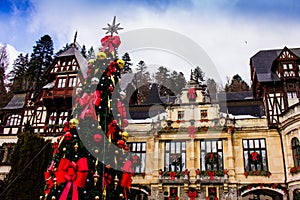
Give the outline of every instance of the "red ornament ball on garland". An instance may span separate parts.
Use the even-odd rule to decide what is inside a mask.
[[[96,134],[94,134],[93,138],[95,142],[100,142],[102,139],[102,135],[98,133]]]
[[[125,142],[122,140],[118,140],[117,142],[117,146],[120,148],[124,148],[125,146]]]
[[[72,135],[71,132],[67,131],[69,132],[67,132],[64,134],[65,138],[66,141],[70,141],[72,139]]]

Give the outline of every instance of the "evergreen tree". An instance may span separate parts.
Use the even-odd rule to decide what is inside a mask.
[[[177,71],[173,71],[171,74],[171,76],[170,80],[171,78],[170,82],[171,80],[170,88],[173,92],[176,97],[177,94],[181,94],[182,89],[185,87],[186,83],[186,81],[183,73],[181,72],[178,73]]]
[[[228,92],[238,92],[249,91],[250,89],[247,83],[237,74],[235,75],[234,75],[230,83],[230,85],[228,82],[225,86],[225,91]]]
[[[95,50],[94,52],[93,46],[91,46],[87,53],[87,60],[96,59]]]
[[[209,94],[216,94],[217,92],[217,84],[213,78],[208,78],[207,81],[207,87]]]
[[[120,90],[118,83],[121,77],[120,72],[124,65],[124,61],[116,58],[118,45],[112,46],[110,42],[117,43],[119,37],[113,35],[114,30],[111,35],[104,36],[101,41],[103,46],[98,54],[96,62],[89,62],[89,72],[83,75],[85,78],[84,84],[78,88],[82,92],[77,94],[75,107],[73,113],[74,118],[65,124],[64,133],[58,140],[53,151],[53,157],[48,168],[46,180],[45,199],[74,199],[87,200],[101,199],[114,200],[129,199],[132,171],[131,167],[132,163],[128,152],[129,148],[126,144],[129,135],[123,130],[128,123],[126,119],[126,111],[119,94]]]
[[[81,49],[81,53],[83,57],[87,59],[87,54],[86,47],[84,44]]]
[[[6,86],[6,75],[5,73],[7,69],[9,64],[8,55],[6,47],[6,45],[5,45],[0,48],[0,96],[1,98],[0,103],[0,107],[1,107],[6,104],[7,99],[6,98],[7,93]]]
[[[141,60],[137,65],[136,70],[137,71],[136,76],[136,82],[138,90],[137,94],[138,96],[138,104],[145,102],[150,90],[149,87],[150,89],[151,79],[150,74],[147,70],[147,67],[145,62]]]
[[[204,84],[205,78],[205,74],[199,66],[197,66],[194,70],[192,79],[195,80],[197,84],[202,85]]]
[[[23,133],[18,134],[18,140],[14,150],[12,154],[11,161],[12,167],[9,173],[6,178],[5,182],[6,188],[2,193],[0,199],[10,200],[21,199],[39,199],[40,196],[43,195],[44,177],[44,172],[46,169],[51,153],[51,145],[50,141],[46,141],[41,137],[34,133],[32,128],[27,125]]]
[[[53,58],[52,59],[53,53],[53,42],[50,36],[48,35],[44,35],[37,41],[35,46],[33,46],[33,51],[30,58],[29,67],[26,75],[31,83],[31,88],[27,88],[33,90],[40,89],[43,85],[45,81],[42,76],[52,62]]]
[[[131,59],[128,52],[127,52],[122,56],[122,60],[125,62],[124,67],[122,70],[122,73],[132,73],[132,71],[131,66],[134,65],[130,62],[131,60]]]
[[[25,91],[27,87],[28,89],[28,84],[26,76],[26,73],[28,69],[29,59],[27,54],[24,56],[22,52],[13,63],[13,68],[9,74],[10,88],[10,89],[12,92]]]

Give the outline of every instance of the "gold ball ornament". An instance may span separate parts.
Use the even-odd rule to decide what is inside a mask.
[[[103,52],[98,52],[97,55],[97,59],[99,60],[103,60],[107,58],[107,55]]]
[[[124,131],[123,133],[122,131],[121,137],[122,135],[122,139],[126,142],[127,141],[129,136],[128,132]]]
[[[77,127],[79,123],[78,119],[74,118],[70,120],[69,122],[69,126],[72,130],[73,129]]]
[[[96,59],[90,59],[88,62],[88,64],[94,64],[95,60]]]
[[[93,151],[97,154],[100,152],[98,151],[100,150],[96,149]]]
[[[51,199],[53,200],[56,200],[56,197],[54,196],[53,195]]]
[[[115,150],[115,154],[118,155],[119,153],[119,151],[117,150]]]
[[[99,200],[101,198],[99,196],[95,196],[95,200]]]
[[[119,59],[118,59],[116,63],[117,63],[117,64],[120,68],[121,69],[124,67],[125,63],[123,60]]]
[[[68,149],[65,148],[63,148],[63,152],[64,152]]]

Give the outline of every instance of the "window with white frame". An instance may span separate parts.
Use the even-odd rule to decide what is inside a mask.
[[[266,143],[265,139],[244,139],[243,142],[243,149],[244,163],[245,171],[267,171],[268,169],[267,151],[266,147]]]
[[[17,114],[13,114],[9,116],[8,116],[6,124],[8,126],[16,126],[21,124],[21,115]]]
[[[165,144],[165,155],[164,153],[165,158],[164,171],[172,171],[181,172],[185,170],[186,166],[186,141],[166,141]]]
[[[216,140],[201,140],[200,143],[200,162],[201,170],[204,171],[210,170],[213,171],[223,170],[223,149],[222,140],[214,139]]]
[[[146,160],[146,142],[130,142],[132,143],[128,143],[128,145],[132,154],[132,160],[133,172],[136,173],[141,173],[145,172]]]

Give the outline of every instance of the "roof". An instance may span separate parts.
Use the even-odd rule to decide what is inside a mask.
[[[120,87],[123,92],[131,82],[132,84],[133,78],[134,80],[135,74],[133,73],[128,73],[124,74],[121,74],[121,78]]]
[[[144,104],[146,105],[149,104],[147,105],[154,104],[163,104],[162,100],[160,98],[158,84],[154,83],[153,83],[150,91]]]
[[[87,61],[82,55],[81,53],[76,47],[72,46],[70,47],[66,50],[57,56],[57,58],[69,56],[75,56],[76,59],[80,68],[80,71],[81,69],[83,75],[85,75],[87,71],[88,62]]]
[[[218,101],[236,101],[240,100],[251,99],[253,98],[253,94],[252,91],[245,91],[243,92],[232,92],[218,93],[217,95]]]
[[[266,82],[275,81],[279,80],[276,74],[271,73],[271,68],[273,63],[275,59],[279,56],[283,49],[274,49],[272,50],[262,50],[257,53],[252,57],[250,58],[250,62],[255,69],[256,69],[256,73],[258,76],[258,80],[261,82]],[[290,48],[292,49],[288,49],[292,52],[297,56],[300,57],[300,48]]]
[[[3,108],[2,107],[3,111],[5,109],[18,109],[23,108],[25,104],[26,94],[24,93],[22,94],[15,94],[8,104]]]

